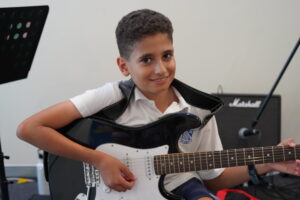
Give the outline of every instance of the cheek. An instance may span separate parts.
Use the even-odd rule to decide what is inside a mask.
[[[170,61],[169,68],[169,72],[171,73],[175,73],[176,71],[176,64],[175,60],[171,62]]]
[[[135,71],[132,76],[132,79],[133,77],[136,81],[141,82],[146,79],[150,76],[151,72],[148,71],[150,70],[138,70],[140,71]]]

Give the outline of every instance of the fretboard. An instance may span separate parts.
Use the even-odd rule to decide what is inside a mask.
[[[157,175],[195,171],[206,170],[218,168],[223,168],[253,164],[271,163],[276,162],[286,161],[300,159],[300,145],[296,145],[296,147],[278,146],[256,147],[250,148],[232,149],[220,151],[199,152],[189,153],[175,153],[162,155],[158,155],[154,156],[154,168]]]

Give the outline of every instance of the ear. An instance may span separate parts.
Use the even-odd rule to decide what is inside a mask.
[[[117,63],[119,68],[121,72],[124,76],[129,76],[130,74],[128,70],[128,68],[127,64],[126,59],[122,57],[118,57],[117,59]]]

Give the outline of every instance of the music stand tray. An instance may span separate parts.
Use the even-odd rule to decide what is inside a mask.
[[[49,6],[33,6],[29,7],[18,7],[0,8],[0,77],[0,84],[21,79],[26,78],[30,69],[38,44],[47,16],[49,10]]]

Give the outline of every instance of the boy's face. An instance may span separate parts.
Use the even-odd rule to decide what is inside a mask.
[[[139,41],[133,46],[133,50],[131,54],[129,59],[127,61],[125,58],[119,57],[117,61],[120,69],[122,73],[126,76],[130,75],[136,85],[144,95],[150,99],[163,92],[169,92],[169,87],[173,80],[175,75],[176,68],[176,64],[174,56],[174,51],[172,41],[169,39],[167,34],[159,33],[152,36],[148,36],[144,38]]]

